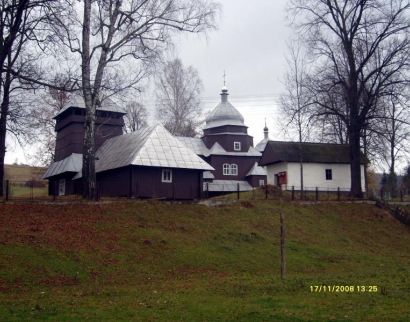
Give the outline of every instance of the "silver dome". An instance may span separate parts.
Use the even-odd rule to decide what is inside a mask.
[[[206,120],[206,124],[205,129],[207,129],[227,125],[232,125],[245,126],[243,117],[239,111],[228,102],[227,97],[229,95],[226,87],[223,87],[221,95],[221,102],[209,115]]]

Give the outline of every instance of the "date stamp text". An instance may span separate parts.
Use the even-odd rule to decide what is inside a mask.
[[[377,293],[378,291],[378,287],[373,285],[311,285],[310,288],[310,292],[316,292],[321,293],[319,292],[328,293],[349,293],[347,292]]]

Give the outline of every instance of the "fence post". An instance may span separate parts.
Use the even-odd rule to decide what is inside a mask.
[[[237,184],[237,197],[238,201],[240,198],[240,186],[238,182]]]
[[[209,199],[209,184],[207,181],[206,185],[207,189],[206,190],[206,199]]]
[[[316,187],[316,201],[318,201],[319,194],[318,193],[318,187]]]
[[[99,201],[100,199],[100,182],[96,182],[96,201]]]
[[[265,199],[268,199],[268,184],[266,184],[265,187]]]
[[[53,202],[56,201],[56,196],[58,185],[58,181],[54,181],[52,192],[52,200]]]
[[[4,200],[8,201],[10,196],[10,190],[9,185],[10,187],[10,181],[8,180],[4,181],[6,182],[5,193],[5,197],[6,199]]]
[[[294,201],[295,197],[294,185],[293,187],[292,185],[292,193],[291,200]]]
[[[340,187],[338,187],[337,194],[337,200],[340,201]]]
[[[173,199],[175,202],[175,183],[173,183],[173,193],[172,191],[173,195]],[[192,194],[192,189],[190,187],[191,191],[190,191]]]
[[[286,259],[285,240],[286,236],[285,225],[285,217],[284,213],[282,213],[280,214],[281,234],[281,278],[284,278],[286,274]]]
[[[400,189],[400,199],[402,203],[403,201],[403,189]]]
[[[34,190],[33,192],[34,186],[34,180],[30,180],[30,199],[33,200],[34,198],[34,192],[33,194]]]

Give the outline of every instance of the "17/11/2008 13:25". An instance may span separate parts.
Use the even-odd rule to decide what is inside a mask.
[[[311,285],[310,287],[310,291],[313,292],[327,292],[331,293],[336,292],[365,292],[374,293],[378,292],[378,287],[376,286],[352,285],[314,285],[316,286]]]

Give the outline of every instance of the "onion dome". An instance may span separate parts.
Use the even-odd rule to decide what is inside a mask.
[[[210,113],[206,120],[206,124],[205,129],[207,129],[221,126],[230,125],[245,126],[243,117],[239,111],[229,103],[227,97],[229,96],[227,87],[223,86],[221,96],[221,101],[217,107]]]

